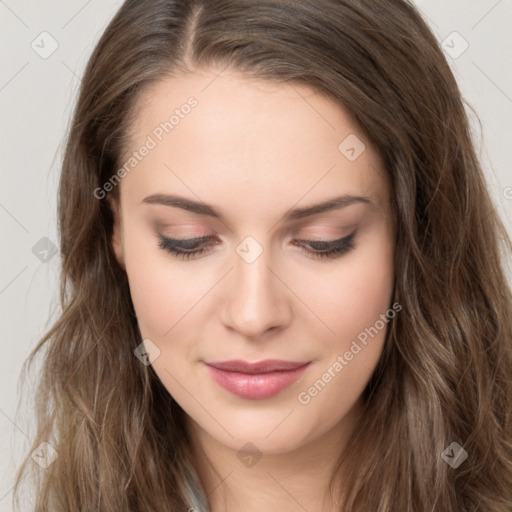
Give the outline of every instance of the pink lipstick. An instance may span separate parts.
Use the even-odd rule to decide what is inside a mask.
[[[263,399],[272,397],[293,384],[300,378],[311,362],[295,362],[276,360],[266,360],[254,363],[237,360],[231,361],[217,361],[207,362],[206,366],[214,381],[222,387],[239,397],[247,399]]]

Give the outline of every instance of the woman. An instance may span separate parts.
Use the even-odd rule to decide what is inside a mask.
[[[38,434],[19,476],[36,471],[36,511],[286,510],[331,511],[509,511],[512,507],[511,379],[512,299],[504,274],[500,243],[510,251],[510,240],[492,205],[475,153],[460,91],[435,38],[410,3],[396,0],[301,0],[296,2],[231,0],[127,0],[107,28],[86,68],[66,150],[58,193],[62,259],[61,316],[34,351],[32,359],[46,348],[38,403]]]

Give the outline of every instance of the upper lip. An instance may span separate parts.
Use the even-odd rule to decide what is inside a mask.
[[[224,371],[238,372],[248,374],[260,374],[278,371],[294,370],[306,366],[310,362],[295,362],[280,360],[265,360],[253,363],[240,360],[231,360],[229,361],[213,361],[205,363],[208,365]]]

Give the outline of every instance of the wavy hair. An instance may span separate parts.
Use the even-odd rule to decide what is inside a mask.
[[[15,503],[25,476],[32,473],[36,512],[77,511],[183,511],[192,506],[208,509],[192,468],[183,411],[166,390],[151,367],[140,364],[132,352],[142,342],[125,272],[118,264],[111,245],[113,215],[108,201],[96,198],[94,191],[108,181],[119,167],[134,118],[136,101],[148,86],[164,78],[206,67],[233,68],[246,76],[281,83],[301,84],[323,93],[347,110],[383,158],[393,196],[392,203],[397,225],[394,299],[404,310],[390,324],[382,357],[364,392],[365,412],[331,478],[332,494],[341,480],[348,491],[342,496],[343,512],[441,512],[454,511],[511,512],[512,504],[512,296],[504,271],[504,258],[510,256],[512,242],[493,206],[475,149],[464,99],[436,38],[409,0],[126,0],[106,29],[87,64],[67,140],[60,178],[58,206],[61,266],[59,316],[25,362],[24,375],[38,355],[43,359],[37,395],[37,430],[32,449],[46,441],[58,452],[58,459],[45,470],[37,468],[29,454],[18,471]],[[466,450],[468,459],[455,470],[440,455],[454,441]]]

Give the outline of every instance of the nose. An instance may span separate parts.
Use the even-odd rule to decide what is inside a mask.
[[[262,338],[270,331],[278,331],[289,325],[292,318],[292,306],[288,290],[276,276],[276,271],[271,266],[265,250],[255,261],[249,263],[235,254],[234,271],[230,273],[223,298],[222,319],[224,325],[230,330],[234,330],[242,336],[253,340]]]

